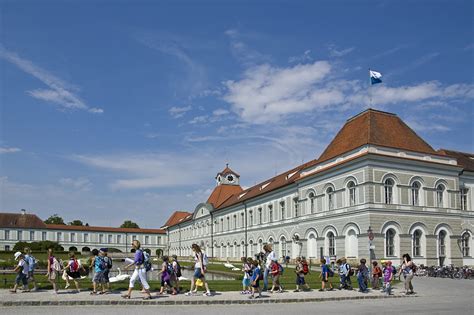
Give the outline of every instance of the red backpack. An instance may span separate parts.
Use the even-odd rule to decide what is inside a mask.
[[[70,271],[73,272],[77,272],[79,269],[79,264],[77,260],[78,259],[73,259],[70,265]]]
[[[307,263],[305,263],[307,262],[303,263],[303,267],[302,270],[304,275],[308,274],[309,272],[309,267]]]

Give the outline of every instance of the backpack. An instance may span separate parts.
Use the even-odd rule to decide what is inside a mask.
[[[53,262],[51,266],[51,268],[53,271],[57,271],[58,272],[62,270],[61,263],[55,258],[57,257],[53,257]]]
[[[202,260],[203,266],[207,266],[209,262],[208,256],[205,253],[201,253],[202,257]],[[196,258],[198,262],[199,260],[199,256],[196,252]]]
[[[352,276],[354,275],[354,271],[349,264],[346,263],[345,265],[348,270],[348,276]]]
[[[379,278],[383,276],[383,274],[381,268],[377,266],[374,271],[376,272],[376,274]]]
[[[27,269],[25,270],[29,270],[28,265],[29,265],[27,259],[23,259],[25,258],[21,259],[24,261],[24,265],[22,266],[20,266],[19,272],[22,273],[23,271],[23,270]]]
[[[111,269],[113,265],[113,263],[111,258],[107,256],[106,262],[107,268],[107,269]]]
[[[412,267],[411,268],[414,274],[417,270],[417,267],[415,263],[413,261],[412,263]]]
[[[79,264],[77,260],[75,258],[70,264],[70,271],[73,272],[77,272],[79,269]]]
[[[169,275],[173,275],[174,274],[174,270],[172,264],[168,262],[167,265],[167,271]]]
[[[397,273],[396,269],[392,264],[391,268],[392,266],[392,273],[395,274]]]
[[[30,255],[26,255],[28,256],[28,258],[24,260],[28,263],[29,267],[30,270],[34,270],[37,266],[37,261],[34,256]]]
[[[278,267],[279,275],[282,275],[284,271],[284,269],[282,265],[278,263],[277,262]]]
[[[99,261],[98,265],[100,270],[102,271],[106,269],[107,268],[107,264],[104,258],[99,256],[98,255],[96,259],[100,260]]]
[[[334,271],[328,266],[327,265],[328,277],[333,277],[334,275]]]
[[[181,277],[182,275],[181,271],[181,267],[179,263],[176,261],[176,275],[177,277]]]
[[[309,267],[307,263],[303,263],[303,268],[302,270],[304,275],[308,274],[309,272]]]
[[[150,255],[146,252],[143,251],[142,254],[143,262],[145,269],[146,272],[150,271],[152,267],[152,265],[150,259]]]

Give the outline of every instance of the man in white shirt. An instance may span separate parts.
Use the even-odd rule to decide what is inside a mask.
[[[266,260],[264,274],[264,284],[263,291],[269,290],[268,289],[268,276],[271,269],[271,265],[273,260],[275,260],[276,257],[274,252],[272,249],[272,245],[268,244],[265,244],[263,248],[265,252],[266,256]]]

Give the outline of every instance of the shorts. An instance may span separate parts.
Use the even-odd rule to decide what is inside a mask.
[[[201,269],[199,268],[195,268],[195,270],[193,276],[195,278],[199,278],[197,279],[204,278],[204,276],[201,272]]]
[[[243,286],[247,287],[250,286],[251,282],[251,279],[249,278],[244,278],[242,282]]]
[[[259,281],[261,280],[257,279],[255,282],[255,284],[252,283],[252,287],[255,288],[259,288]]]
[[[27,275],[22,272],[18,274],[17,275],[15,279],[15,282],[17,285],[21,283],[22,284],[25,286],[28,284],[27,277]]]
[[[69,270],[67,270],[66,273],[68,276],[74,279],[77,279],[81,277],[80,273],[78,272],[80,271],[73,272]]]
[[[34,279],[34,271],[29,271],[28,274],[28,279]]]
[[[58,272],[56,271],[50,271],[49,275],[48,276],[48,280],[56,280],[58,277]]]
[[[95,283],[105,283],[104,272],[105,271],[100,271],[95,273],[92,281]]]
[[[296,279],[296,284],[299,285],[305,285],[305,277],[297,276]]]
[[[104,271],[104,281],[105,283],[109,283],[109,269],[108,269]]]
[[[171,278],[168,277],[167,279],[163,278],[161,280],[161,287],[164,287],[166,283],[169,287],[172,287],[171,282]]]

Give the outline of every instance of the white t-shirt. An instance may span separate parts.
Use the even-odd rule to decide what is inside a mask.
[[[271,265],[273,260],[275,259],[275,255],[274,251],[271,251],[267,256],[265,267],[266,265],[266,268],[270,268]]]
[[[27,263],[26,263],[24,259],[20,259],[18,265],[19,267],[23,267],[22,272],[23,274],[28,275],[29,268]]]

